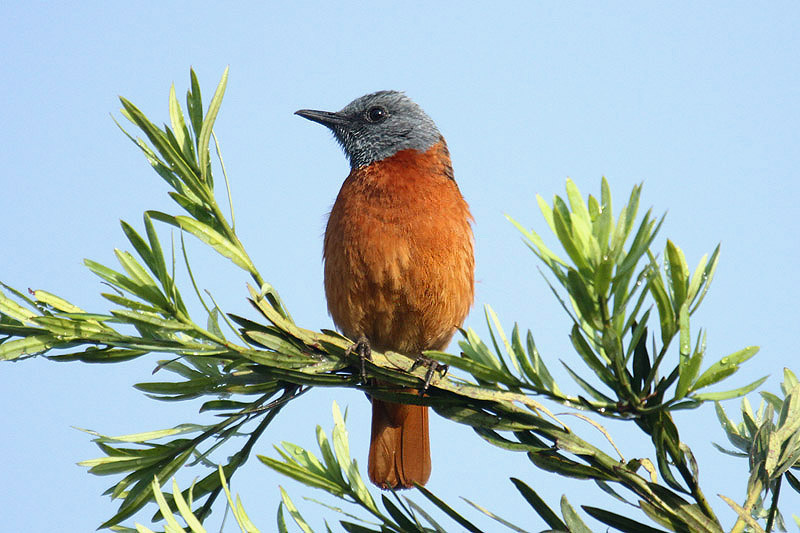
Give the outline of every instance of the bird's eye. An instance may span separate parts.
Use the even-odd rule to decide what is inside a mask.
[[[366,113],[366,119],[370,122],[374,123],[378,123],[383,121],[389,116],[388,112],[384,107],[376,106],[369,109]]]

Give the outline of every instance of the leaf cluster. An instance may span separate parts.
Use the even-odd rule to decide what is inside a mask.
[[[226,185],[227,178],[213,128],[227,83],[226,70],[205,112],[196,75],[192,70],[184,115],[172,87],[169,98],[170,124],[158,128],[130,101],[122,98],[122,115],[143,133],[144,139],[127,133],[159,176],[173,189],[168,193],[183,214],[145,211],[142,230],[121,222],[131,250],[116,250],[117,269],[87,259],[86,264],[111,290],[102,294],[113,308],[100,313],[88,312],[48,291],[36,290],[26,294],[4,284],[0,302],[0,359],[15,360],[41,355],[57,361],[122,362],[152,353],[170,354],[155,367],[173,379],[136,384],[148,396],[163,401],[202,399],[199,411],[214,420],[116,438],[90,431],[104,456],[83,463],[93,473],[118,478],[107,491],[121,506],[102,526],[125,530],[120,524],[153,500],[160,506],[154,518],[170,519],[164,510],[177,508],[203,522],[234,473],[247,461],[254,446],[286,404],[315,386],[357,387],[380,399],[429,405],[441,416],[469,426],[491,445],[523,453],[534,467],[563,476],[594,481],[612,497],[632,504],[650,521],[669,531],[720,532],[722,527],[699,483],[699,465],[672,419],[674,411],[747,394],[766,378],[724,390],[708,390],[731,377],[758,349],[749,346],[704,367],[707,333],[692,334],[692,317],[706,295],[718,263],[719,246],[691,271],[681,249],[669,239],[661,255],[652,248],[665,217],[654,218],[649,210],[639,218],[640,186],[636,186],[615,218],[609,184],[602,179],[599,199],[589,195],[587,202],[571,179],[566,183],[566,200],[556,195],[551,205],[537,197],[544,219],[563,249],[563,257],[552,250],[538,233],[511,219],[543,267],[542,274],[570,319],[569,336],[577,357],[560,361],[575,384],[557,384],[529,329],[524,336],[516,323],[507,336],[496,313],[486,306],[487,343],[472,328],[463,332],[459,355],[427,351],[427,355],[456,369],[449,376],[434,376],[424,397],[405,391],[421,387],[428,377],[424,368],[410,368],[406,355],[373,352],[372,360],[363,362],[348,353],[353,342],[332,331],[306,329],[295,323],[276,290],[260,276],[238,236],[228,187],[229,215],[217,204],[210,147],[213,139]],[[347,531],[444,531],[423,508],[407,499],[371,496],[349,454],[343,416],[335,407],[332,439],[316,430],[321,457],[286,442],[277,450],[282,459],[259,458],[269,467],[367,510],[374,526],[341,521]],[[785,401],[769,396],[763,417],[734,432],[750,457],[751,477],[743,515],[751,516],[762,493],[774,489],[781,478],[796,482],[789,471],[797,461],[796,393],[787,391]],[[248,274],[254,283],[247,293],[252,315],[225,313],[194,279],[183,235],[190,234]],[[625,458],[605,427],[582,413],[633,422],[653,444],[653,457]],[[554,531],[589,531],[576,510],[563,497],[559,516],[523,480],[511,479],[523,497]],[[600,431],[619,457],[614,457],[550,413],[537,396],[558,402]],[[662,531],[642,522],[595,507],[583,506],[583,512],[620,531]],[[187,490],[164,493],[161,487],[175,473],[188,465],[207,465],[209,472]],[[198,322],[176,280],[176,270],[184,267],[205,317]],[[478,528],[426,489],[418,487],[426,499],[468,531]],[[310,529],[284,491],[277,523],[285,531],[285,510],[303,531]],[[215,457],[222,444],[240,441],[239,451],[219,462]],[[180,240],[164,247],[158,227],[179,231]],[[519,532],[523,530],[470,502],[472,506]],[[368,378],[380,378],[362,383],[361,364]]]

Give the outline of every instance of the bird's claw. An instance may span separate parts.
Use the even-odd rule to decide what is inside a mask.
[[[366,384],[367,380],[366,373],[366,367],[365,360],[371,360],[371,346],[366,336],[362,335],[355,343],[348,347],[344,355],[348,357],[355,353],[359,357],[360,363],[360,376],[362,384]]]
[[[417,357],[408,372],[412,372],[417,368],[421,366],[426,366],[427,370],[425,376],[423,386],[418,393],[422,396],[428,389],[435,373],[438,373],[440,377],[444,377],[447,373],[449,366],[438,362],[430,358],[421,355]]]

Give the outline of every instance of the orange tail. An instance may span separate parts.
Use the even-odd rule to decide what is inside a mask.
[[[424,485],[430,477],[431,465],[428,422],[428,406],[391,403],[372,398],[372,424],[368,466],[369,478],[374,484],[384,489],[411,488],[415,482]]]

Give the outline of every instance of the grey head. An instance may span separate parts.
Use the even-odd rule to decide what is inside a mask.
[[[416,103],[399,91],[380,91],[357,98],[338,112],[332,112],[302,109],[294,114],[319,123],[331,129],[350,161],[351,167],[355,169],[389,157],[402,150],[410,149],[425,152],[442,137],[435,124]]]

